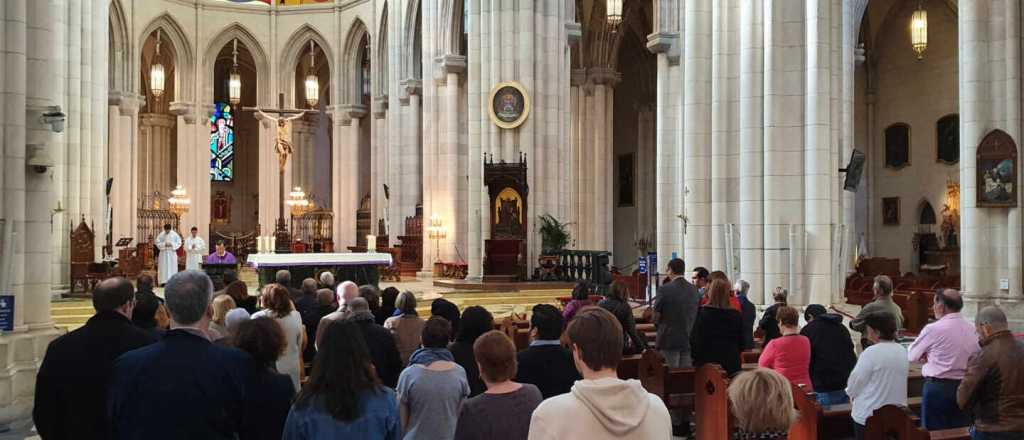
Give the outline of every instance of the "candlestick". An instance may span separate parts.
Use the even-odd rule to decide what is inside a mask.
[[[366,236],[367,244],[367,253],[376,252],[376,236],[371,234]]]

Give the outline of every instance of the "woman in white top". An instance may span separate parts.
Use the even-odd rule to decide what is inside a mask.
[[[265,286],[261,295],[261,301],[264,308],[252,315],[252,319],[266,316],[276,320],[284,332],[287,345],[283,355],[275,362],[278,373],[290,375],[295,389],[300,389],[300,380],[302,368],[301,354],[305,335],[300,314],[294,307],[290,299],[289,291],[284,286],[275,283]]]
[[[867,315],[864,319],[866,326],[866,337],[874,343],[862,352],[854,368],[849,377],[846,391],[852,402],[851,416],[854,422],[854,433],[857,440],[864,439],[866,421],[878,408],[887,405],[907,406],[907,381],[909,369],[907,350],[901,345],[895,342],[896,326],[896,318],[889,312],[874,312]]]

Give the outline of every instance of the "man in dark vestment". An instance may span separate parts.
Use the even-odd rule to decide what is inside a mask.
[[[107,385],[111,377],[114,360],[123,353],[156,342],[156,336],[132,325],[131,318],[135,302],[132,284],[123,278],[112,278],[100,282],[92,292],[92,300],[96,313],[84,326],[55,340],[50,344],[37,377],[33,420],[42,439],[106,439],[109,423],[105,410],[107,403]]]

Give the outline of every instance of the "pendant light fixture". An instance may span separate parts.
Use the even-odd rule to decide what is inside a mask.
[[[161,38],[161,31],[158,27],[156,37],[155,54],[151,63],[150,80],[151,92],[154,97],[158,99],[163,96],[165,89],[165,69],[162,63],[160,52]]]
[[[608,24],[614,28],[616,28],[622,22],[623,0],[606,0],[606,15]]]
[[[319,85],[315,67],[315,46],[312,40],[310,42],[310,63],[307,76],[306,76],[304,85],[306,102],[310,108],[314,108],[317,106],[319,98]]]
[[[238,106],[241,98],[241,76],[239,72],[237,61],[237,39],[233,39],[233,50],[232,54],[233,58],[233,64],[229,76],[228,88],[229,96],[229,102],[234,106]]]
[[[912,14],[910,25],[911,41],[913,50],[916,54],[918,60],[923,59],[925,50],[927,49],[928,39],[928,30],[927,11],[923,8],[923,4],[919,2],[918,7]]]

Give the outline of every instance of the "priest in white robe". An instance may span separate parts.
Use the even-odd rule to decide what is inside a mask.
[[[203,262],[203,257],[207,250],[207,246],[203,238],[198,236],[198,231],[197,227],[193,226],[190,231],[190,235],[185,239],[184,243],[186,254],[186,270],[201,270],[201,265]]]
[[[158,281],[160,285],[165,284],[178,270],[177,256],[176,252],[182,245],[182,240],[179,234],[172,229],[170,224],[164,224],[164,231],[159,234],[156,239],[156,245],[159,251],[158,270]]]

